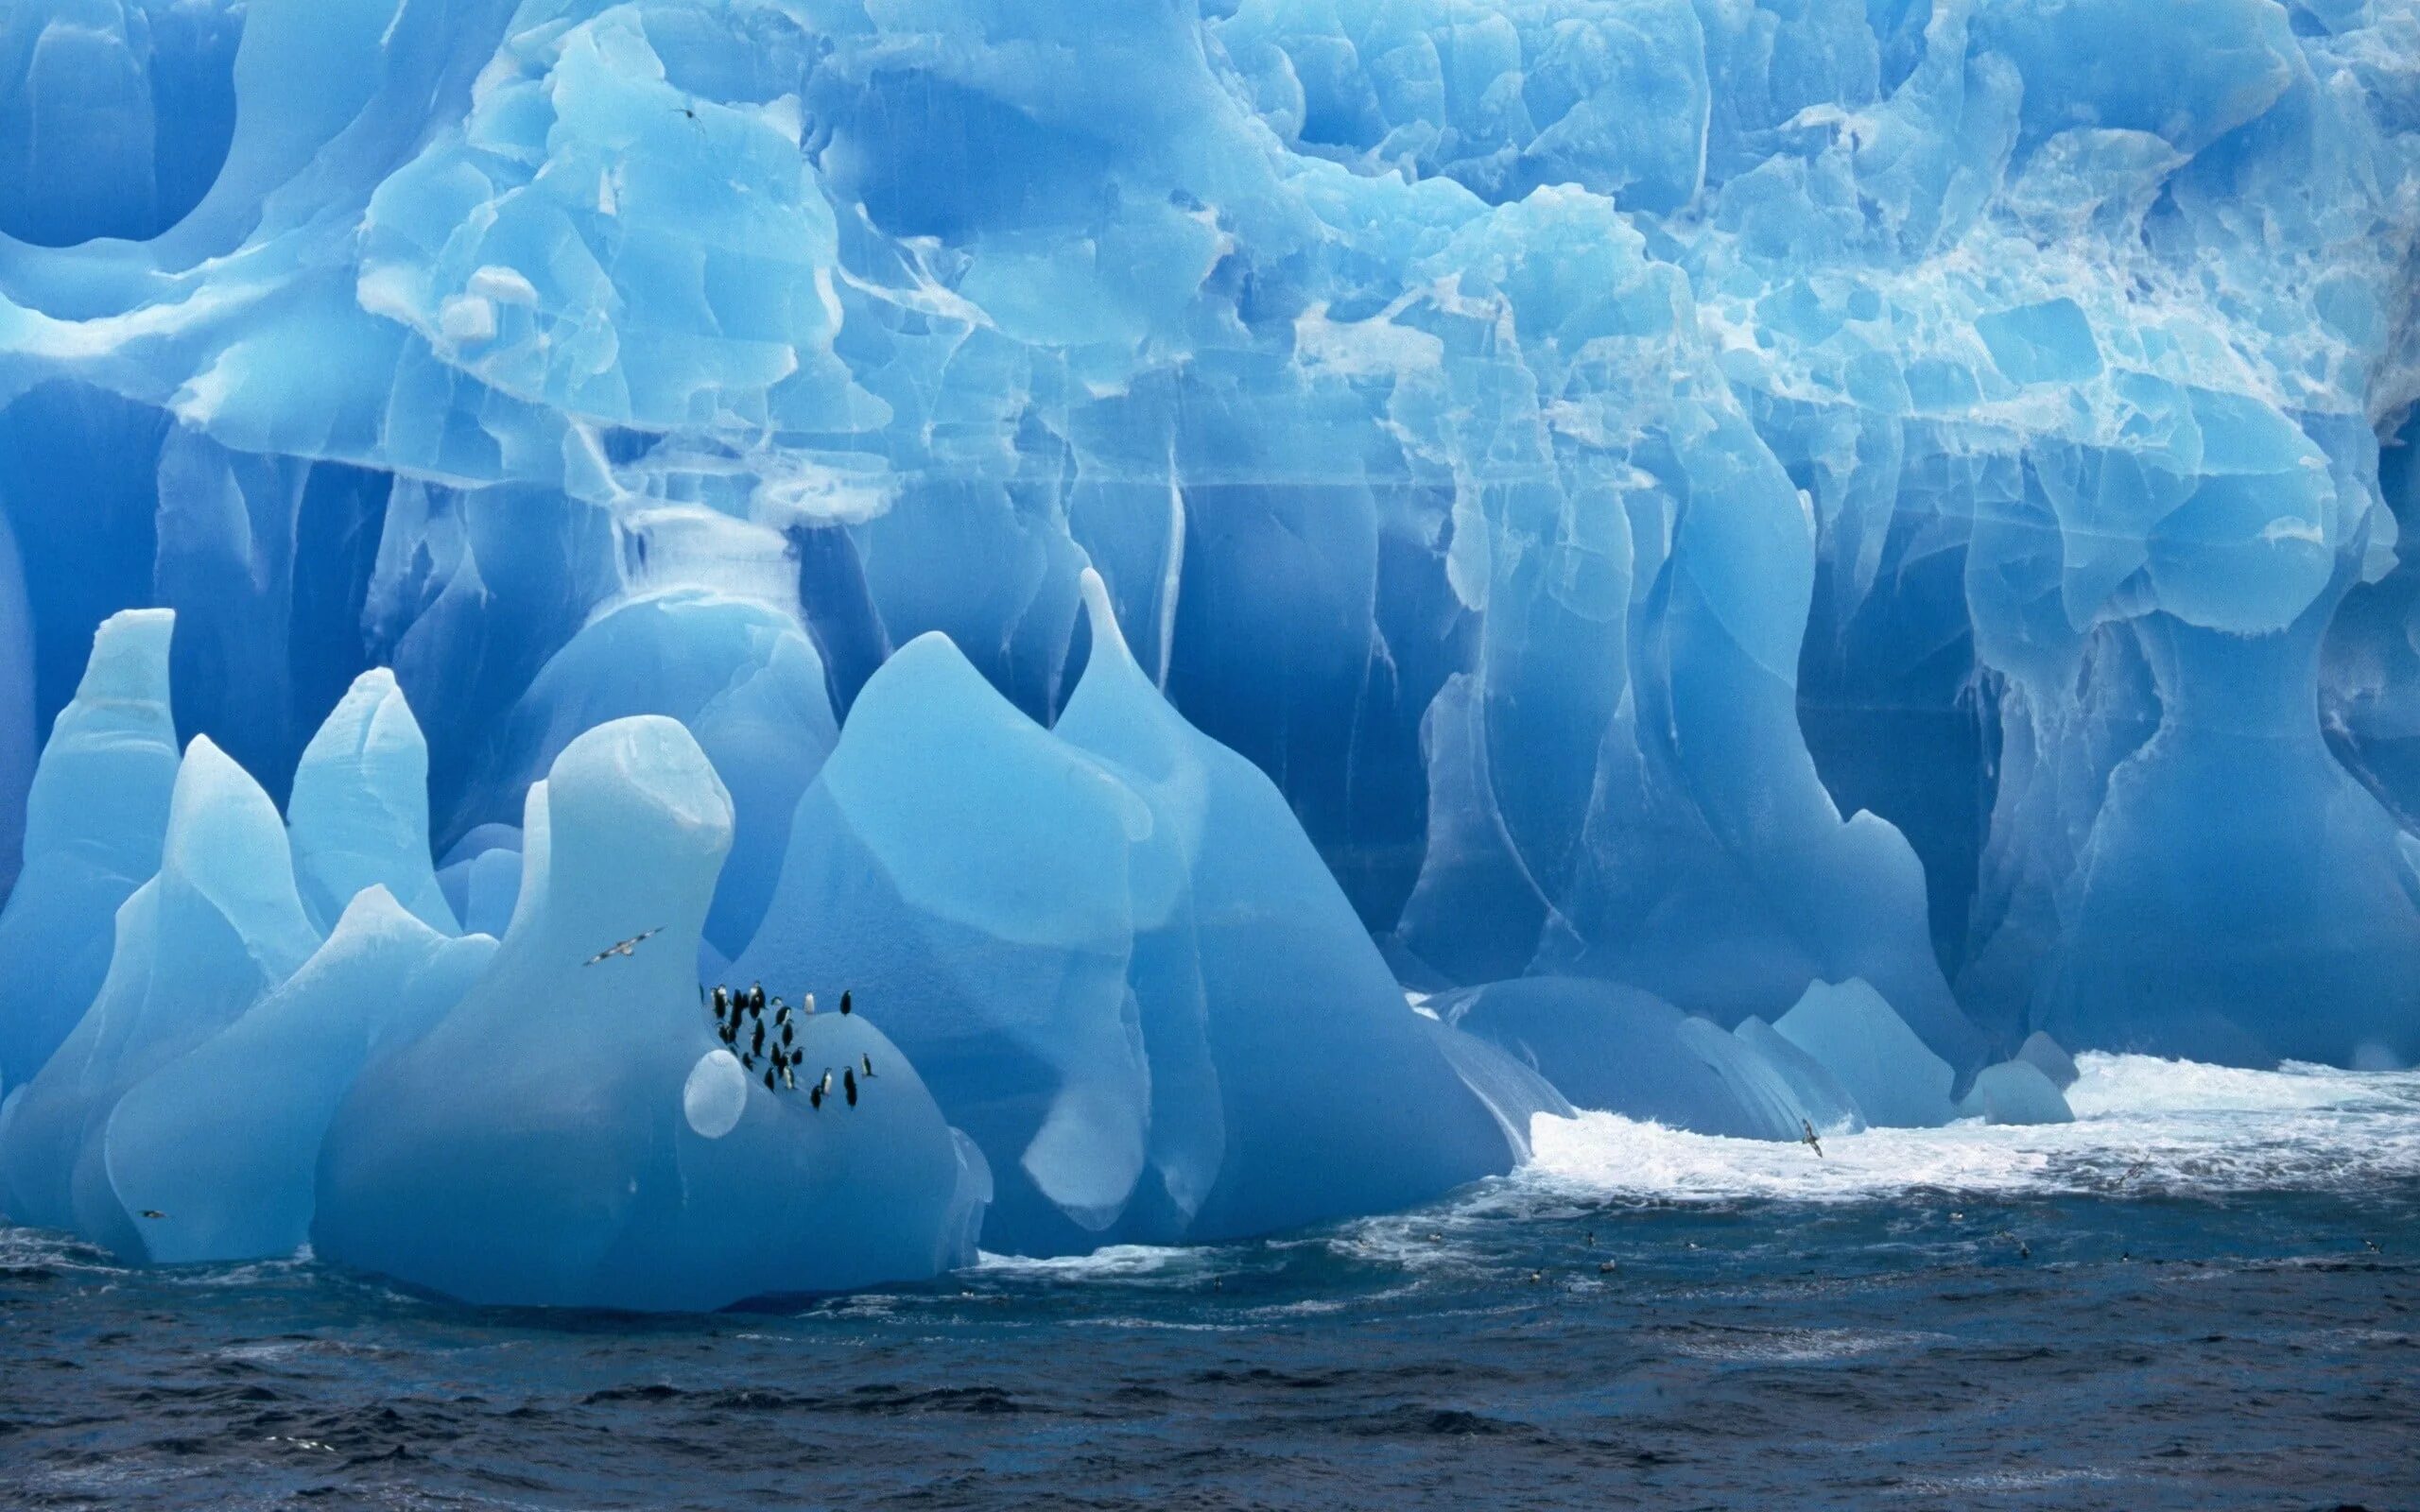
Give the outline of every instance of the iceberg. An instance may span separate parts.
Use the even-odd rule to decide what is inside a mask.
[[[2408,0],[26,0],[0,22],[0,1202],[155,1259],[287,1242],[461,1297],[670,1306],[922,1274],[968,1253],[1210,1240],[1420,1202],[1519,1160],[1530,1118],[1568,1105],[1761,1136],[2055,1111],[2073,1051],[2393,1067],[2420,1061],[2420,14]],[[755,984],[819,1012],[813,1054],[889,1064],[854,1124],[805,1109],[692,1013],[699,988]],[[255,1086],[247,1044],[297,1067],[189,1201],[115,1183],[171,1169],[200,1075]],[[398,991],[326,1023],[310,1005],[354,957],[389,961]],[[865,1227],[813,1233],[794,1185]]]
[[[449,1296],[490,1304],[709,1309],[761,1295],[843,1289],[967,1263],[988,1174],[944,1121],[913,1067],[866,1018],[820,1013],[804,1021],[799,1064],[809,1074],[873,1065],[861,1096],[811,1104],[807,1087],[744,1078],[736,1119],[700,1108],[716,1095],[694,1087],[699,1060],[721,1052],[694,974],[695,953],[731,836],[733,803],[697,743],[674,720],[650,714],[616,720],[579,735],[557,757],[541,790],[544,849],[532,849],[519,913],[469,992],[422,1035],[371,1056],[336,1108],[318,1159],[311,1241],[318,1255]]]

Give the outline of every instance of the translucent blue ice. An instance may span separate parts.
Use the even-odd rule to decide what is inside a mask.
[[[707,1309],[766,1293],[821,1291],[925,1274],[970,1259],[986,1175],[942,1117],[914,1070],[869,1018],[822,1013],[802,1021],[798,1085],[749,1077],[736,1125],[697,1117],[689,1085],[700,1060],[722,1052],[694,978],[695,951],[732,833],[732,801],[695,741],[671,719],[645,715],[611,722],[570,742],[543,785],[544,846],[532,848],[521,911],[471,991],[424,1035],[370,1057],[336,1112],[319,1163],[312,1241],[319,1255],[475,1302]],[[874,1067],[854,1102],[835,1092],[813,1108],[808,1088],[822,1071]]]
[[[1945,1124],[1958,1114],[1951,1101],[1952,1069],[1930,1051],[1871,985],[1855,978],[1841,984],[1817,983],[1772,1026],[1774,1034],[1793,1044],[1833,1075],[1869,1123],[1882,1126],[1928,1127]]]
[[[169,646],[174,615],[163,610],[127,610],[98,627],[76,697],[56,719],[30,789],[26,822],[26,867],[0,917],[0,1095],[31,1081],[91,1004],[110,965],[117,909],[158,869],[181,756],[169,708]]]
[[[374,883],[434,932],[523,935],[558,917],[556,849],[645,871],[702,911],[678,969],[834,1001],[850,985],[929,1086],[900,1231],[804,1274],[906,1274],[958,1247],[988,1180],[987,1246],[1035,1250],[1235,1233],[1417,1200],[1510,1161],[1540,1091],[1764,1131],[1946,1119],[1990,1066],[2066,1067],[2026,1045],[2390,1067],[2420,1058],[2420,568],[2404,547],[2420,511],[2420,7],[2405,0],[26,0],[0,13],[0,1136],[11,1201],[63,1223],[85,1133],[131,1082],[91,1038],[157,1018],[180,1055],[242,1017]],[[563,825],[541,781],[592,729],[639,715],[682,725],[733,809],[713,868]],[[361,1220],[360,1253],[482,1295],[641,1297],[664,1259],[574,1265],[519,1290]],[[218,859],[161,860],[179,750],[270,889],[290,874],[300,926]],[[728,1111],[728,1070],[651,1021],[639,1052],[648,1118]],[[424,1039],[472,1068],[526,1047],[485,980]],[[720,1215],[695,1298],[798,1280]],[[1478,988],[1501,1005],[1444,1037],[1401,997]],[[1521,978],[1546,997],[1660,1006],[1516,1016]],[[557,968],[506,942],[494,966],[527,997]],[[631,782],[684,810],[708,783],[648,767]],[[153,981],[149,953],[193,934],[194,970]],[[759,1084],[719,1147],[757,1147]],[[282,807],[291,862],[252,821]]]
[[[112,1113],[129,1091],[229,1025],[295,972],[321,944],[298,894],[285,827],[267,793],[204,736],[190,745],[177,772],[158,870],[117,909],[112,954],[98,993],[41,1072],[12,1097],[0,1128],[0,1186],[9,1212],[21,1221],[76,1230],[126,1255],[144,1254],[136,1222],[115,1187],[110,1139]]]

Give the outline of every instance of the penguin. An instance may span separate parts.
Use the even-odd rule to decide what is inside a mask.
[[[792,1024],[785,1021],[780,1026],[782,1042],[786,1046],[791,1044],[794,1040],[794,1030]]]
[[[1811,1122],[1802,1118],[1803,1138],[1801,1142],[1810,1147],[1819,1158],[1823,1158],[1823,1151],[1817,1136],[1811,1125]]]
[[[853,1012],[852,996],[849,990],[844,989],[839,1005],[839,1013],[843,1016],[848,1016]]]
[[[786,1064],[782,1070],[782,1078],[785,1090],[795,1091],[797,1086],[794,1075],[789,1066]]]
[[[858,1099],[858,1092],[856,1075],[853,1070],[843,1068],[843,1087],[848,1105],[855,1108]]]
[[[727,988],[718,983],[713,989],[711,999],[716,1020],[718,1023],[725,1020],[729,1013],[731,1005],[731,996]]]
[[[826,1095],[823,1084],[817,1084],[810,1088],[809,1096],[811,1108],[819,1111]]]
[[[776,1074],[769,1066],[764,1073],[763,1080],[766,1090],[769,1092],[776,1090]]]
[[[764,1051],[766,1035],[764,1026],[760,1019],[755,1024],[752,1036],[752,1050],[760,1054]]]
[[[767,1000],[760,982],[753,983],[748,992],[748,1009],[752,1017],[761,1017]]]
[[[162,1211],[147,1209],[141,1211],[139,1215],[143,1218],[148,1220],[164,1220],[166,1216]]]
[[[861,1053],[861,1061],[864,1078],[873,1079],[876,1074],[871,1063],[870,1056]]]
[[[815,995],[811,991],[804,994],[800,1014],[804,1017],[812,1017],[817,1011]]]
[[[820,1095],[828,1095],[831,1090],[832,1082],[832,1070],[828,1066],[823,1073],[817,1090]]]

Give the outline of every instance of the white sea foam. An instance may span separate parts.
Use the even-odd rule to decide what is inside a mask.
[[[1918,1188],[1972,1193],[2253,1191],[2336,1188],[2420,1177],[2420,1074],[2355,1072],[2292,1064],[2270,1073],[2130,1056],[2087,1055],[2078,1058],[2083,1076],[2067,1095],[2078,1121],[2061,1126],[1995,1126],[1966,1121],[1939,1129],[1885,1129],[1825,1138],[1822,1159],[1801,1145],[1702,1136],[1603,1113],[1534,1120],[1535,1159],[1512,1182],[1527,1194],[1689,1201],[1769,1198],[1820,1201],[1860,1200]]]

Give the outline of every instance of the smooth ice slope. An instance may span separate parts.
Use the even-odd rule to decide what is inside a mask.
[[[1947,1123],[1958,1113],[1950,1099],[1953,1077],[1949,1067],[1930,1052],[1870,985],[1855,978],[1841,984],[1817,983],[1772,1026],[1774,1033],[1814,1058],[1846,1089],[1868,1122],[1882,1126],[1930,1127]]]
[[[786,850],[790,815],[837,739],[821,658],[796,622],[763,604],[685,589],[620,604],[585,627],[542,668],[502,724],[480,778],[473,811],[483,820],[510,820],[518,816],[522,792],[579,733],[611,719],[649,713],[675,717],[698,739],[734,799],[735,836],[708,919],[707,937],[727,957],[743,950],[763,914]]]
[[[731,834],[732,801],[695,741],[671,719],[645,715],[602,725],[567,745],[544,782],[520,911],[475,988],[424,1037],[371,1057],[335,1114],[319,1165],[312,1243],[320,1256],[475,1302],[648,1308],[712,1308],[761,1294],[832,1289],[923,1276],[972,1259],[974,1214],[985,1184],[905,1057],[867,1019],[818,1015],[800,1036],[810,1071],[871,1058],[878,1070],[854,1108],[837,1095],[813,1110],[805,1091],[751,1087],[737,1125],[711,1139],[690,1123],[686,1089],[695,1064],[717,1045],[692,972],[697,944]],[[630,954],[589,960],[608,946],[651,932]]]
[[[177,772],[159,871],[119,907],[110,969],[96,998],[43,1070],[24,1090],[0,1131],[0,1201],[21,1222],[70,1229],[126,1255],[142,1254],[140,1206],[128,1204],[112,1179],[109,1137],[112,1116],[128,1091],[234,1022],[302,966],[321,944],[298,896],[285,827],[266,792],[204,736],[190,745]]]
[[[859,695],[838,747],[797,808],[786,864],[754,947],[733,965],[733,979],[835,1005],[848,989],[914,1059],[950,1120],[984,1148],[999,1188],[989,1246],[1018,1248],[1057,1216],[1093,1233],[1117,1218],[1146,1164],[1152,1080],[1128,971],[1133,937],[1128,850],[1151,831],[1152,816],[1121,783],[1003,701],[938,633],[900,649]]]
[[[432,930],[451,934],[461,926],[441,890],[429,859],[426,743],[390,671],[375,668],[361,675],[305,747],[295,774],[286,811],[298,879],[306,909],[320,929],[330,929],[355,897],[372,886],[385,888],[390,900]]]
[[[1224,1143],[1217,1180],[1184,1232],[1199,1238],[1227,1237],[1410,1204],[1508,1166],[1527,1122],[1509,1144],[1484,1096],[1466,1083],[1416,1017],[1278,791],[1257,768],[1191,727],[1153,689],[1130,653],[1102,583],[1088,575],[1084,583],[1093,654],[1054,734],[1111,765],[1149,804],[1152,836],[1169,840],[1188,877],[1191,917],[1136,951],[1135,993],[1147,1002],[1189,1005],[1198,991],[1223,1113]],[[1193,1066],[1189,1044],[1181,1060],[1159,1054],[1154,1037],[1153,1074]],[[1181,936],[1190,932],[1193,961],[1185,960]]]
[[[180,758],[169,701],[169,649],[175,616],[164,610],[127,610],[102,624],[93,637],[90,659],[75,698],[55,721],[30,788],[26,824],[26,866],[0,919],[0,1096],[31,1081],[90,1005],[111,963],[114,919],[122,903],[158,868]]]
[[[330,1120],[367,1058],[423,1035],[465,994],[494,951],[485,936],[451,940],[402,907],[381,885],[356,894],[317,953],[286,980],[220,1033],[133,1084],[110,1115],[103,1142],[111,1189],[128,1211],[161,1213],[131,1226],[142,1248],[129,1258],[175,1263],[282,1256],[299,1249],[309,1234],[320,1149]]]
[[[1576,1106],[1702,1133],[1745,1138],[1795,1139],[1800,1133],[1795,1095],[1785,1104],[1772,1100],[1766,1077],[1739,1063],[1761,1059],[1755,1049],[1716,1030],[1712,1040],[1685,1033],[1691,1020],[1675,1007],[1646,993],[1583,978],[1540,977],[1495,983],[1437,1001],[1446,1022],[1532,1067]]]

